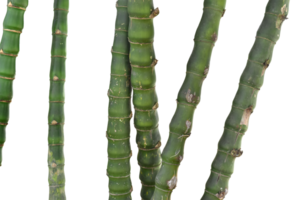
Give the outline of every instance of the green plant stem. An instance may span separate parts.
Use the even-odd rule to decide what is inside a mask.
[[[18,56],[19,50],[20,36],[22,32],[24,25],[24,14],[28,5],[28,0],[8,0],[7,5],[7,12],[3,24],[3,32],[2,39],[0,45],[0,167],[2,163],[2,151],[6,138],[6,127],[8,123],[9,119],[9,105],[12,99],[13,95],[13,80],[15,79],[16,57]]]
[[[63,129],[65,120],[64,113],[64,102],[65,98],[64,93],[64,87],[66,75],[65,63],[66,59],[66,42],[68,31],[67,20],[69,5],[69,0],[54,0],[54,18],[52,28],[52,32],[53,38],[52,42],[51,57],[50,82],[49,103],[49,112],[48,116],[49,130],[48,136],[49,150],[48,156],[49,178],[49,200],[66,200],[65,189],[65,175],[64,170],[65,160],[63,151],[64,143],[64,129]]]
[[[142,183],[141,197],[145,200],[149,200],[154,192],[155,178],[161,164],[161,154],[160,150],[161,140],[158,128],[158,115],[157,111],[158,105],[158,101],[155,88],[156,77],[155,72],[155,66],[157,62],[155,56],[153,44],[154,34],[153,18],[159,14],[159,9],[154,9],[152,0],[145,1],[143,0],[128,0],[128,11],[130,19],[128,37],[130,44],[130,56],[131,70],[131,82],[133,89],[133,102],[135,110],[134,123],[137,133],[136,141],[139,149],[138,158],[138,162],[140,166],[140,179]]]
[[[269,65],[272,58],[273,49],[280,36],[281,24],[285,20],[288,13],[289,0],[269,0],[263,21],[257,33],[256,39],[248,58],[247,66],[241,76],[238,90],[233,102],[231,111],[225,123],[224,131],[218,145],[218,152],[212,164],[211,173],[206,185],[205,192],[201,200],[211,200],[224,199],[228,191],[228,183],[231,175],[233,174],[235,158],[242,155],[241,146],[242,138],[248,128],[250,115],[255,110],[258,92],[262,86],[266,69]]]
[[[179,166],[183,158],[185,141],[190,136],[192,127],[194,111],[196,107],[200,102],[201,90],[203,82],[207,76],[209,69],[211,56],[213,48],[218,36],[218,31],[221,17],[224,15],[226,0],[205,0],[204,5],[203,14],[194,39],[195,43],[193,51],[188,63],[186,76],[183,84],[179,92],[177,100],[177,108],[170,125],[170,132],[168,141],[162,153],[162,165],[155,182],[155,191],[151,200],[168,200],[171,198],[171,194],[177,183],[177,175]]]
[[[130,176],[130,160],[131,156],[130,137],[130,120],[132,115],[131,108],[131,91],[130,76],[131,70],[129,60],[129,53],[128,30],[129,18],[127,10],[127,0],[118,0],[116,5],[117,9],[117,16],[115,26],[115,32],[114,43],[112,49],[111,78],[108,92],[109,102],[109,116],[107,129],[108,149],[108,154],[107,175],[109,178],[109,200],[131,200],[132,186]]]

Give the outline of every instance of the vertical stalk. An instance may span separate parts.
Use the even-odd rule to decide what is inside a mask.
[[[18,56],[19,50],[20,35],[22,32],[24,25],[24,14],[28,5],[28,0],[8,0],[7,7],[7,12],[3,24],[3,32],[2,39],[0,45],[0,167],[2,163],[2,151],[6,138],[6,126],[8,125],[9,117],[9,105],[12,99],[13,95],[13,80],[15,79],[15,75],[16,57]]]
[[[66,55],[66,41],[68,32],[67,19],[69,4],[69,0],[54,0],[54,18],[52,28],[52,32],[53,38],[52,42],[51,57],[50,82],[49,103],[49,112],[48,116],[49,130],[48,135],[49,151],[48,156],[49,178],[49,200],[66,200],[65,189],[65,175],[64,170],[65,160],[63,151],[64,141],[64,129],[63,129],[65,120],[64,115],[64,87],[66,75],[65,67]]]
[[[162,165],[155,182],[155,191],[151,200],[168,200],[171,198],[171,194],[177,183],[177,175],[179,166],[183,158],[185,141],[191,134],[194,112],[197,106],[200,102],[201,90],[203,82],[207,76],[210,65],[210,60],[213,48],[218,36],[218,31],[221,17],[224,16],[226,0],[205,0],[204,3],[203,14],[200,23],[196,32],[194,42],[195,42],[193,51],[188,63],[186,75],[184,82],[179,92],[177,100],[177,108],[170,124],[170,132],[168,141],[162,153]]]
[[[109,102],[109,116],[107,129],[108,149],[108,154],[107,175],[109,178],[109,200],[131,200],[132,186],[130,176],[130,160],[131,156],[130,137],[130,120],[132,115],[131,108],[131,95],[130,72],[131,72],[129,60],[129,53],[128,30],[129,18],[127,10],[127,0],[118,0],[116,5],[117,11],[117,16],[115,26],[115,30],[114,43],[112,49],[111,78],[108,92]]]
[[[265,72],[271,61],[274,47],[280,36],[281,26],[288,14],[289,0],[269,0],[264,18],[257,33],[255,42],[250,52],[246,67],[241,76],[238,90],[233,102],[231,111],[225,123],[224,131],[218,145],[218,152],[212,164],[211,173],[206,185],[205,193],[200,200],[211,200],[224,199],[228,191],[228,183],[231,175],[233,174],[235,158],[242,156],[241,146],[242,138],[247,130],[248,128],[250,115],[254,110],[256,106],[256,102],[258,93],[263,84]]]
[[[154,190],[156,176],[161,164],[161,154],[160,150],[161,140],[158,128],[158,115],[157,111],[158,105],[158,101],[155,88],[156,77],[154,68],[157,62],[154,51],[153,43],[154,33],[153,18],[159,14],[159,9],[154,9],[152,0],[145,1],[143,0],[128,0],[128,11],[130,19],[128,37],[130,45],[131,78],[131,82],[133,89],[133,102],[135,110],[134,123],[137,133],[136,141],[139,149],[138,158],[138,162],[140,166],[140,179],[142,183],[141,197],[145,200],[150,200]]]

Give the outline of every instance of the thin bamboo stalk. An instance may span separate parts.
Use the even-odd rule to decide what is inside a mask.
[[[64,170],[65,160],[63,151],[64,143],[64,124],[65,120],[64,113],[64,103],[65,99],[64,92],[64,87],[66,75],[65,63],[66,59],[66,42],[68,31],[67,20],[69,5],[69,0],[54,0],[54,16],[52,28],[52,32],[53,38],[52,42],[51,57],[50,82],[49,103],[48,123],[49,123],[48,141],[49,145],[48,161],[49,173],[49,200],[66,200],[65,189],[65,175]]]
[[[179,187],[179,180],[178,176],[180,167],[185,159],[185,144],[192,135],[194,121],[196,110],[202,102],[202,91],[209,72],[212,53],[219,38],[219,34],[221,27],[221,22],[227,11],[227,0],[204,0],[201,15],[197,29],[196,29],[193,41],[193,50],[186,66],[185,77],[181,85],[176,98],[175,107],[175,111],[171,118],[168,130],[168,138],[161,154],[162,164],[159,172],[157,173],[155,181],[155,190],[151,199],[158,200],[169,200],[173,198],[174,190]]]

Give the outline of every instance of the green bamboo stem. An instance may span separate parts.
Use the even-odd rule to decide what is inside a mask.
[[[64,87],[66,75],[65,63],[66,59],[66,42],[68,31],[67,20],[69,5],[69,0],[54,0],[54,16],[52,28],[53,39],[52,41],[51,58],[50,81],[49,104],[49,112],[48,116],[49,130],[48,138],[49,148],[48,158],[49,176],[49,200],[66,200],[65,189],[65,175],[64,170],[65,160],[63,151],[64,143],[64,129],[63,129],[65,120],[64,115],[64,102],[65,98],[64,93]]]
[[[28,0],[8,0],[7,5],[7,12],[3,24],[3,32],[2,39],[0,45],[0,167],[2,163],[2,151],[6,138],[6,126],[8,125],[9,117],[9,105],[12,99],[13,95],[13,80],[15,79],[15,75],[16,57],[18,56],[19,50],[20,36],[22,32],[24,25],[24,14],[28,5]]]
[[[241,76],[238,90],[233,102],[231,111],[225,123],[224,131],[218,145],[218,152],[212,164],[211,173],[206,185],[205,193],[200,200],[211,200],[224,199],[228,191],[228,183],[231,175],[233,174],[235,158],[242,156],[241,146],[242,138],[248,128],[250,115],[254,110],[256,106],[256,102],[258,93],[263,84],[265,72],[271,61],[274,47],[279,38],[282,24],[288,14],[289,0],[269,0],[263,21],[257,33],[256,39],[248,58],[247,66]]]
[[[154,192],[155,178],[161,164],[161,154],[160,150],[161,140],[158,128],[158,115],[157,111],[158,105],[158,101],[155,88],[156,77],[155,72],[155,66],[157,62],[155,56],[153,44],[154,34],[153,18],[159,14],[159,9],[154,9],[152,0],[145,1],[143,0],[128,0],[128,11],[130,19],[128,37],[130,44],[130,50],[131,76],[131,82],[133,89],[133,102],[135,110],[134,123],[137,133],[136,141],[139,149],[138,158],[138,162],[140,166],[140,179],[142,183],[141,197],[145,200],[149,200]]]
[[[131,200],[132,186],[130,176],[130,160],[131,156],[130,137],[130,120],[132,115],[131,108],[131,93],[130,74],[131,70],[129,60],[129,53],[128,30],[129,18],[127,10],[127,0],[118,0],[116,5],[117,11],[117,16],[115,26],[115,32],[114,43],[112,49],[112,54],[111,73],[110,86],[108,91],[109,103],[109,116],[107,129],[108,149],[108,154],[107,175],[109,178],[109,200]]]
[[[205,0],[204,5],[203,14],[194,39],[195,43],[192,54],[187,65],[187,70],[185,80],[179,92],[177,100],[177,108],[170,125],[170,132],[168,141],[162,153],[162,165],[155,182],[155,191],[151,200],[168,200],[171,198],[171,194],[177,183],[177,175],[179,166],[183,158],[185,141],[191,134],[194,113],[196,106],[200,103],[201,90],[203,82],[207,76],[209,69],[211,56],[213,48],[218,36],[218,31],[221,17],[224,16],[226,0]]]

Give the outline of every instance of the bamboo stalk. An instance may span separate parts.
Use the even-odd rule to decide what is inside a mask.
[[[157,61],[150,44],[154,41],[150,29],[152,16],[145,15],[147,10],[155,11],[150,1],[128,0],[132,5],[128,6],[130,18],[129,32],[131,72],[131,82],[133,90],[133,104],[135,109],[134,122],[136,133],[138,153],[139,177],[141,185],[141,199],[164,200],[169,200],[173,198],[172,194],[178,185],[178,170],[184,160],[185,150],[184,145],[192,134],[193,129],[192,124],[195,111],[201,103],[202,97],[202,88],[209,72],[210,56],[218,40],[221,20],[226,14],[227,0],[206,0],[204,3],[199,24],[196,30],[194,40],[194,49],[188,62],[185,72],[186,77],[180,87],[175,104],[175,112],[171,119],[168,134],[168,138],[161,157],[163,162],[160,168],[159,161],[160,154],[156,151],[161,147],[159,135],[155,135],[154,139],[150,139],[149,135],[159,132],[157,128],[157,110],[159,104],[157,96],[148,91],[156,82],[156,78],[153,74],[156,70]],[[234,96],[229,113],[224,123],[222,134],[217,143],[218,148],[210,167],[210,171],[204,189],[202,200],[214,200],[226,198],[230,192],[230,182],[235,171],[235,162],[245,153],[242,149],[243,136],[249,131],[251,118],[256,108],[259,95],[264,86],[265,74],[273,58],[274,50],[280,39],[283,23],[287,18],[291,5],[289,0],[269,0],[266,10],[249,56],[248,61],[240,77],[239,86]],[[153,181],[153,174],[157,174],[155,181],[155,191],[151,189]],[[155,69],[150,73],[146,73],[147,67],[140,68],[146,66]],[[148,118],[142,114],[144,110],[152,117]],[[141,169],[141,160],[147,164]],[[145,148],[141,145],[152,147]],[[153,12],[155,18],[157,14]],[[147,91],[143,91],[146,87]],[[145,184],[146,180],[149,184]]]
[[[204,190],[200,199],[203,200],[214,200],[225,199],[231,191],[231,187],[230,184],[234,174],[237,161],[244,153],[242,148],[244,138],[250,130],[251,119],[258,106],[258,102],[259,96],[265,84],[265,77],[267,72],[274,57],[275,48],[280,41],[283,28],[283,22],[286,21],[291,10],[291,0],[267,0],[265,11],[262,18],[261,23],[254,40],[245,66],[240,74],[237,88],[232,100],[228,114],[224,121],[222,128],[222,132],[217,142],[217,148],[212,161],[210,164],[210,171],[206,179],[204,186]]]
[[[137,133],[136,141],[139,149],[138,158],[138,162],[140,166],[140,179],[142,183],[141,198],[145,200],[149,200],[154,192],[155,178],[161,164],[161,154],[160,149],[161,141],[158,125],[158,112],[157,114],[158,102],[155,86],[156,79],[155,70],[155,66],[157,62],[154,51],[153,43],[154,39],[154,33],[153,18],[159,14],[159,10],[154,8],[152,0],[147,1],[141,0],[128,0],[128,11],[130,19],[128,37],[130,45],[130,61],[132,69],[131,74],[131,82],[133,89],[133,102],[135,110],[134,123]]]
[[[131,110],[131,93],[130,74],[131,70],[129,60],[129,53],[128,30],[129,18],[127,10],[127,0],[118,0],[116,5],[117,11],[117,16],[115,26],[115,32],[114,43],[112,49],[112,54],[111,73],[110,86],[108,91],[109,103],[109,116],[107,129],[108,149],[108,154],[107,175],[109,178],[109,200],[131,200],[132,186],[130,176],[130,160],[131,156],[130,137],[130,120],[132,115]]]
[[[63,151],[64,143],[64,124],[65,120],[64,113],[64,102],[65,98],[64,93],[64,87],[66,75],[65,63],[66,59],[66,42],[68,31],[67,20],[69,5],[69,0],[54,0],[54,16],[52,28],[52,34],[53,36],[51,52],[50,86],[49,99],[49,111],[48,116],[49,130],[48,135],[49,151],[48,156],[49,178],[48,177],[49,185],[49,200],[66,200],[65,189],[65,175],[64,170],[65,160]]]
[[[9,117],[9,104],[11,103],[13,95],[13,80],[15,79],[16,57],[18,56],[19,50],[20,36],[22,32],[24,25],[24,14],[28,5],[28,0],[8,0],[7,8],[7,12],[3,24],[3,33],[1,42],[0,47],[0,167],[2,163],[2,151],[6,138],[6,126],[8,125]]]
[[[203,82],[207,76],[209,70],[212,51],[218,36],[218,31],[221,17],[224,16],[226,0],[205,0],[204,3],[203,14],[194,39],[195,45],[191,56],[187,65],[187,70],[184,82],[179,92],[177,100],[177,108],[170,125],[170,132],[168,141],[162,153],[162,165],[160,170],[156,177],[155,184],[155,191],[151,200],[167,200],[171,198],[171,192],[175,189],[178,179],[177,177],[179,165],[183,159],[185,141],[191,134],[193,122],[193,117],[196,107],[200,102],[201,90]]]

